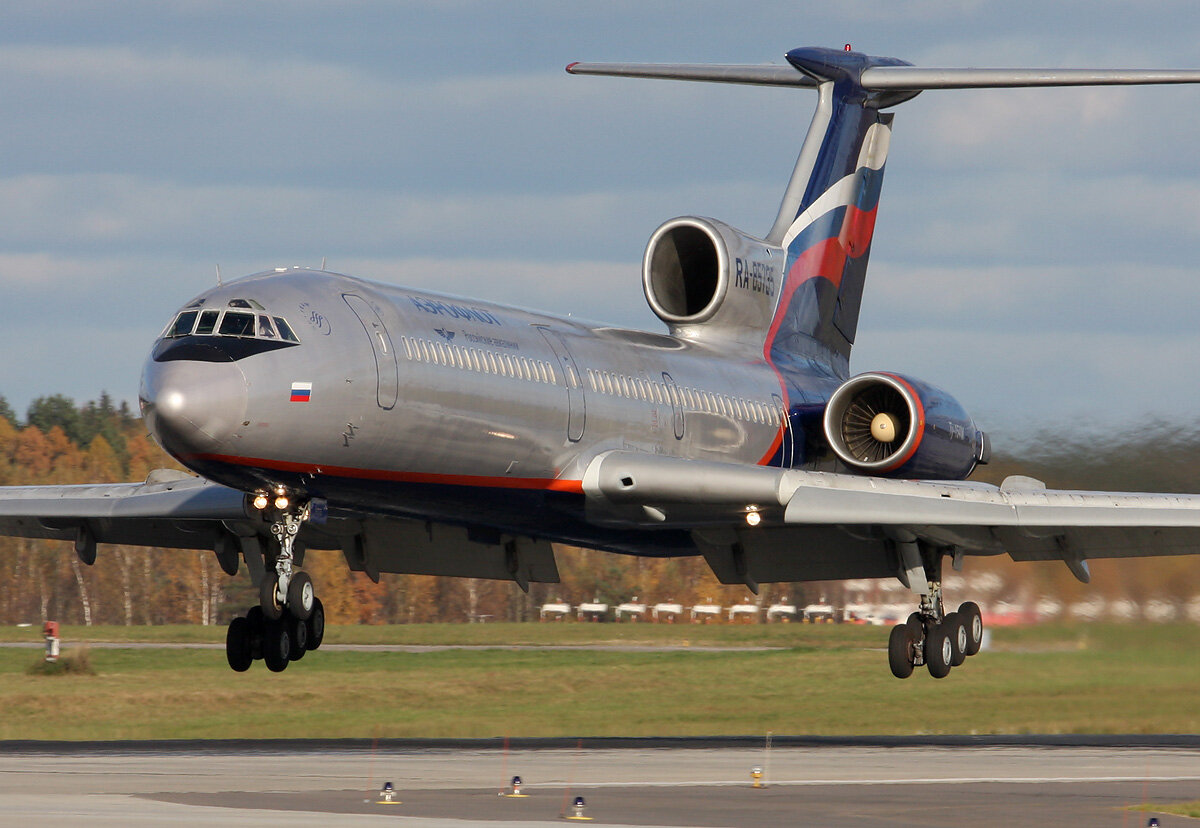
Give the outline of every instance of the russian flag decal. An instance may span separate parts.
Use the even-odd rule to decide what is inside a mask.
[[[312,382],[295,382],[291,384],[290,402],[309,402],[311,397],[312,387]]]

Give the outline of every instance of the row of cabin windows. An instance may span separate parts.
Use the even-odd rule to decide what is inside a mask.
[[[588,369],[587,374],[591,391],[664,405],[676,405],[688,410],[717,414],[759,424],[776,425],[781,422],[782,412],[776,408],[756,401],[679,386],[670,386],[661,382]]]
[[[209,309],[201,311],[187,310],[180,313],[162,334],[163,338],[178,338],[191,335],[215,335],[246,338],[277,339],[295,343],[300,342],[285,319],[246,311]]]
[[[494,352],[446,343],[402,336],[401,343],[407,358],[413,361],[429,363],[543,383],[555,385],[558,381],[550,363],[521,356]]]

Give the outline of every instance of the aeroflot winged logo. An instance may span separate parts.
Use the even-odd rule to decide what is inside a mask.
[[[309,402],[311,397],[312,387],[312,382],[294,382],[291,387],[290,398],[290,402]]]

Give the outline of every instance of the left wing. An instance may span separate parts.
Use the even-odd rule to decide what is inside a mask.
[[[88,565],[95,561],[97,543],[213,551],[225,572],[235,576],[243,559],[256,583],[264,572],[263,551],[275,542],[263,513],[253,508],[247,493],[174,470],[155,470],[143,483],[19,486],[0,487],[0,536],[71,540],[79,557]],[[381,572],[455,576],[513,580],[527,588],[529,582],[558,582],[558,574],[550,543],[541,540],[503,535],[481,538],[465,529],[391,517],[375,517],[353,513],[338,513],[321,522],[305,521],[298,538],[303,547],[342,550],[351,569],[365,572],[377,582]]]
[[[706,462],[616,451],[598,456],[589,466],[583,483],[591,519],[604,523],[672,528],[698,526],[694,534],[721,581],[729,583],[881,577],[907,574],[898,546],[918,541],[953,554],[992,555],[1006,553],[1016,560],[1063,560],[1082,581],[1088,578],[1086,559],[1200,553],[1200,495],[1052,491],[1031,478],[1010,477],[999,487],[976,483],[896,480],[841,474]]]

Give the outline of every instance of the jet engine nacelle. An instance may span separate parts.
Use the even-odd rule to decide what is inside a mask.
[[[658,228],[649,241],[643,263],[643,286],[648,303],[655,314],[668,325],[672,335],[703,341],[736,342],[753,349],[761,349],[763,332],[769,327],[783,279],[785,257],[783,249],[750,236],[714,219],[694,217],[682,217],[670,220]]]
[[[890,373],[865,373],[846,380],[831,396],[825,410],[824,427],[826,438],[839,459],[853,469],[872,474],[911,478],[940,479],[965,479],[978,463],[987,463],[990,453],[989,442],[960,404],[947,393],[920,381]]]

